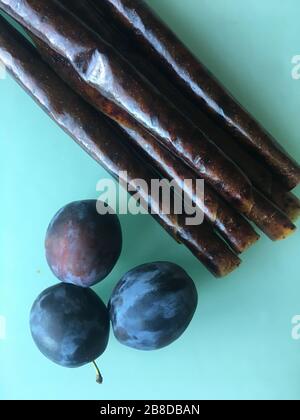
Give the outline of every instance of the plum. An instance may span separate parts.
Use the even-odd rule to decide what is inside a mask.
[[[167,262],[156,262],[137,267],[124,275],[114,290],[110,300],[109,307],[110,317],[114,333],[118,341],[127,346],[141,350],[153,350],[162,348],[170,344],[180,337],[191,322],[197,306],[198,298],[197,292],[194,282],[182,268],[175,264]]]
[[[82,366],[89,363],[94,363],[96,368],[95,361],[106,349],[108,343],[110,327],[109,316],[107,308],[95,292],[90,289],[80,287],[69,284],[61,283],[48,289],[41,293],[34,303],[30,315],[30,327],[33,339],[41,353],[53,362],[63,367],[74,368]],[[101,376],[99,370],[97,380],[101,383]]]
[[[61,281],[84,287],[89,287],[104,279],[111,272],[117,261],[120,255],[122,247],[122,236],[121,227],[118,218],[115,214],[108,213],[104,215],[100,215],[97,211],[96,206],[96,200],[88,200],[84,201],[80,201],[69,204],[63,208],[55,215],[48,228],[45,241],[46,255],[47,261],[55,276]]]

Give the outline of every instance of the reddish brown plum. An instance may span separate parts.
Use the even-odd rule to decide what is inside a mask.
[[[111,271],[115,265],[120,255],[122,246],[122,236],[121,227],[118,218],[115,214],[110,214],[100,215],[97,211],[96,204],[96,200],[89,200],[76,202],[69,204],[63,208],[55,215],[48,228],[45,241],[46,257],[49,265],[55,276],[63,282],[85,287],[89,287],[103,280]]]

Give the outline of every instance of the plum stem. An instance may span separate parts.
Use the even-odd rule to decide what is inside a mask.
[[[103,378],[97,365],[95,361],[92,362],[92,363],[96,371],[96,381],[98,384],[102,384],[103,382]]]

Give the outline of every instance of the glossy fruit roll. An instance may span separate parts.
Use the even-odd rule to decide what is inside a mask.
[[[281,187],[275,184],[274,184],[272,192],[272,201],[274,201],[278,206],[278,207],[282,209],[292,222],[296,222],[299,219],[300,215],[300,201],[298,197],[294,194],[291,192],[286,193]]]
[[[117,52],[56,1],[43,2],[36,0],[0,0],[1,8],[23,25],[26,29],[46,44],[66,61],[64,67],[60,66],[60,76],[75,90],[98,110],[105,114],[116,122],[120,122],[120,112],[125,111],[137,122],[153,134],[164,146],[183,160],[211,185],[222,196],[232,205],[240,211],[249,213],[253,206],[253,197],[252,184],[239,168],[209,139],[187,119],[171,104]]]
[[[124,111],[119,111],[119,123],[115,125],[122,129],[135,149],[140,150],[143,155],[160,174],[165,178],[173,181],[173,185],[180,191],[185,193],[185,201],[195,204],[200,211],[203,212],[206,218],[219,232],[233,249],[238,253],[242,253],[259,239],[258,235],[250,224],[235,210],[231,207],[206,183],[204,191],[196,189],[196,174],[185,163],[174,156],[157,141],[154,136],[138,124]],[[58,56],[43,43],[34,37],[32,38],[42,56],[59,74],[61,69],[66,65],[65,61],[62,57]]]
[[[183,166],[180,160],[177,164],[178,159],[172,162],[171,157],[164,151],[163,147],[159,147],[159,143],[155,145],[155,140],[151,134],[137,123],[125,111],[115,109],[113,103],[110,110],[114,113],[118,113],[118,126],[122,128],[133,142],[152,160],[155,166],[161,169],[163,168],[165,176],[169,177],[170,171],[172,171],[172,177],[177,176],[177,180]],[[255,223],[270,239],[275,241],[285,239],[289,236],[296,230],[295,226],[286,215],[261,193],[257,190],[253,188],[253,204],[250,210],[244,213],[247,218]],[[236,225],[237,216],[231,221],[229,217],[225,220],[225,213],[222,216],[222,227],[221,231],[224,231],[224,220],[226,223],[226,229],[230,234],[230,226],[235,235],[235,243],[233,240],[233,235],[231,235],[233,246],[241,252],[247,248],[259,238],[254,231],[250,231],[247,227],[247,238],[237,234],[240,226],[246,227],[242,220]],[[36,42],[44,58],[58,74],[62,74],[67,66],[64,58],[57,54],[44,43],[38,40]],[[201,201],[201,197],[197,196],[198,208]],[[211,204],[206,200],[205,208],[209,204],[212,211]],[[189,195],[193,194],[193,190],[191,190]],[[186,175],[181,174],[181,178]],[[239,237],[239,243],[236,241]],[[173,169],[169,169],[174,165]],[[192,171],[189,172],[192,176]]]
[[[116,178],[126,171],[128,177],[120,181],[127,181],[133,194],[138,190],[141,197],[153,214],[156,220],[178,241],[186,245],[195,256],[218,278],[227,275],[239,266],[241,261],[235,254],[215,232],[207,222],[197,226],[186,226],[186,215],[164,214],[161,210],[161,203],[152,199],[148,189],[143,189],[140,184],[136,185],[136,180],[144,179],[150,187],[151,180],[157,178],[156,172],[129,147],[126,140],[121,132],[112,127],[108,120],[83,100],[75,93],[43,62],[34,47],[0,16],[0,59],[8,70],[16,80],[48,115],[67,133],[91,156]]]
[[[253,157],[247,150],[240,145],[236,143],[232,136],[219,127],[202,111],[191,102],[184,97],[181,93],[168,79],[163,73],[159,72],[157,68],[149,60],[145,61],[141,54],[128,48],[121,51],[136,67],[145,76],[158,88],[163,95],[176,105],[179,110],[197,126],[206,135],[213,140],[216,145],[232,160],[236,163],[250,180],[252,184],[286,214],[291,221],[296,221],[300,215],[300,201],[296,195],[291,192],[286,191],[286,189],[272,172],[269,167]],[[103,28],[105,20],[100,18],[100,26]],[[110,40],[115,39],[111,35]],[[74,0],[74,3],[78,0]]]
[[[211,121],[203,112],[184,97],[181,93],[157,67],[153,61],[144,56],[136,47],[136,44],[130,41],[130,38],[115,25],[96,7],[88,0],[59,0],[60,3],[73,13],[98,34],[103,40],[111,45],[125,58],[142,74],[168,99],[189,119],[197,126],[227,155],[240,166],[243,171],[258,188],[262,187],[264,191],[271,192],[272,179],[265,166],[259,163],[250,156],[233,140],[219,129]]]
[[[233,137],[216,124],[194,103],[182,94],[182,90],[178,89],[163,72],[161,72],[153,60],[142,53],[125,33],[109,19],[109,15],[105,14],[105,9],[97,7],[89,0],[58,0],[62,4],[89,26],[105,41],[110,44],[156,87],[168,99],[189,119],[206,135],[232,160],[237,164],[248,177],[256,188],[262,192],[284,212],[293,223],[300,217],[300,201],[294,194],[287,192],[285,187],[280,183],[269,167],[253,157],[242,145],[237,143]]]
[[[183,90],[187,96],[197,103],[199,107],[215,119],[219,125],[226,129],[238,142],[244,145],[256,156],[262,159],[274,172],[288,189],[292,189],[300,183],[300,165],[288,155],[274,138],[246,111],[208,70],[189,50],[168,27],[152,10],[143,0],[90,0],[100,11],[105,8],[118,23],[131,35],[133,40],[140,45],[141,49],[148,55],[165,71],[169,78]]]
[[[212,195],[213,191],[206,187],[206,201],[203,208],[203,200],[196,196],[196,202],[212,223],[218,222],[218,228],[237,252],[241,252],[255,242],[255,237],[240,218],[233,213],[230,218],[229,208],[226,209],[216,195]],[[118,124],[138,146],[142,148],[147,155],[162,172],[166,177],[170,176],[182,185],[184,179],[190,179],[196,176],[178,163],[159,145],[155,143],[155,139],[139,125],[134,123],[126,113],[121,117],[119,112]],[[121,51],[143,74],[153,75],[152,81],[159,79],[159,75],[152,70],[151,74],[147,73],[147,68],[151,68],[149,62],[143,66],[134,53],[125,39],[122,40],[119,34],[107,25],[99,13],[87,2],[76,0],[70,3],[65,0],[60,0],[60,2],[79,17],[107,42],[111,43]],[[296,229],[288,217],[259,192],[255,190],[252,210],[244,214],[253,222],[267,235],[273,240],[284,239]],[[60,74],[65,64],[63,58],[39,43],[44,52],[44,56]],[[168,98],[171,94],[173,101],[182,109],[186,107],[180,101],[180,96],[175,94],[171,86],[166,90],[167,83],[161,82],[158,86]],[[263,177],[262,170],[259,177]],[[241,225],[243,228],[239,236]],[[238,155],[243,155],[241,151]]]

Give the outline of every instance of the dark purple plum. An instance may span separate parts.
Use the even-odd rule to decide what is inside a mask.
[[[197,306],[198,298],[197,291],[193,281],[183,269],[175,264],[167,262],[157,262],[140,266],[125,274],[114,290],[110,300],[109,309],[114,333],[119,342],[130,347],[141,350],[153,350],[162,348],[169,345],[180,337],[191,322]]]
[[[48,228],[45,241],[46,257],[49,265],[55,276],[61,281],[84,287],[89,287],[97,283],[107,277],[114,267],[120,255],[122,247],[122,236],[121,227],[118,218],[115,214],[109,214],[101,215],[97,212],[96,205],[96,200],[87,200],[72,203],[64,207],[55,215]]]
[[[64,367],[72,368],[76,368],[95,361],[105,350],[108,343],[110,327],[108,309],[95,292],[89,289],[63,283],[57,285],[46,290],[36,299],[31,310],[30,319],[30,326],[33,339],[42,354],[55,363]]]

